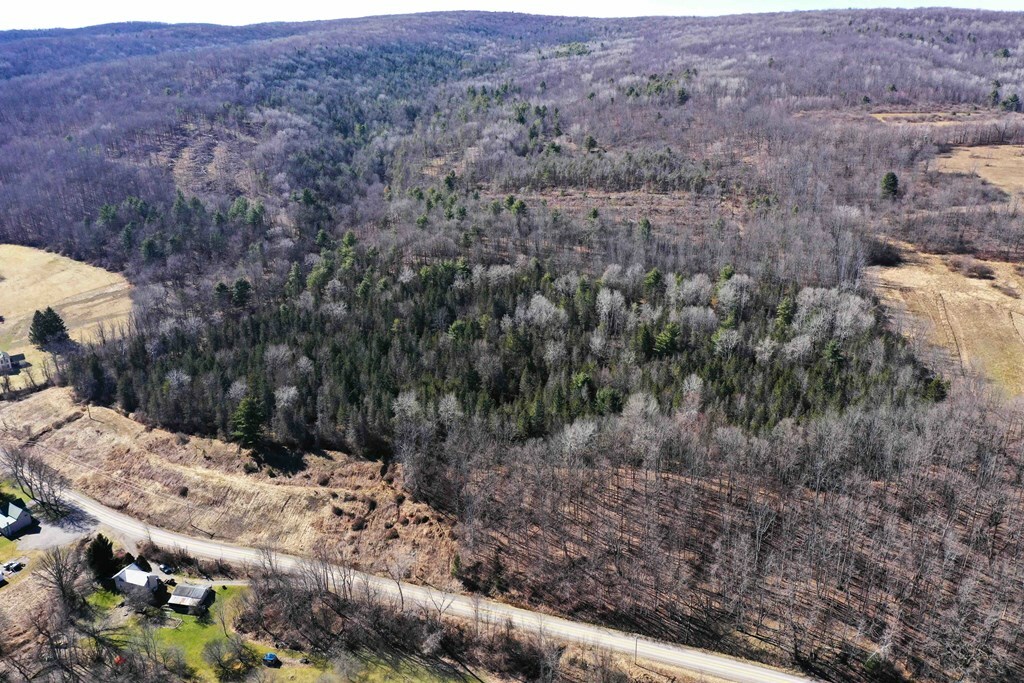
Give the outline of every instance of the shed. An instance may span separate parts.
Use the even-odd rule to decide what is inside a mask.
[[[211,595],[211,588],[204,586],[200,586],[185,584],[176,585],[167,604],[174,609],[180,611],[196,612],[204,610]]]
[[[0,535],[10,539],[27,527],[33,522],[33,518],[29,512],[26,504],[19,499],[12,499],[0,503]]]

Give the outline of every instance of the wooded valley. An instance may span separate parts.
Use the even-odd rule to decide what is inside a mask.
[[[132,320],[58,356],[53,377],[84,402],[113,408],[148,426],[237,442],[246,473],[288,476],[325,449],[392,466],[405,493],[452,522],[456,544],[449,571],[464,590],[793,669],[830,681],[1015,681],[1024,676],[1024,465],[1020,403],[972,371],[953,372],[879,300],[868,269],[897,266],[917,253],[1024,263],[1020,197],[971,173],[942,171],[938,159],[955,148],[1024,144],[1024,14],[944,10],[863,10],[684,19],[584,19],[467,12],[246,27],[127,24],[72,30],[0,33],[0,241],[41,248],[123,273],[135,287]],[[339,642],[309,627],[310,645],[330,655]],[[557,680],[557,666],[522,678]],[[245,614],[256,631],[259,608]]]

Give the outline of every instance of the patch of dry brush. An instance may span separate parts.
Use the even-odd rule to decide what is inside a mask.
[[[414,580],[439,581],[445,578],[455,546],[450,537],[451,519],[409,499],[395,486],[395,472],[387,470],[378,462],[356,459],[334,451],[290,458],[291,472],[264,465],[247,474],[245,465],[253,460],[234,445],[148,428],[110,409],[76,406],[68,390],[54,388],[37,393],[17,402],[0,404],[0,441],[21,444],[65,475],[73,487],[103,503],[157,526],[195,536],[216,538],[251,546],[271,546],[282,552],[307,555],[322,547],[344,552],[358,568],[385,574],[393,565],[402,564]]]

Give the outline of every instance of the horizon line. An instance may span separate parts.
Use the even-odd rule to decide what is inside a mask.
[[[502,15],[557,19],[583,19],[596,21],[648,20],[655,19],[711,19],[734,17],[797,14],[834,13],[895,12],[904,13],[946,10],[985,13],[1014,14],[1024,14],[1024,10],[976,8],[953,5],[924,5],[917,7],[874,7],[770,9],[735,12],[724,12],[720,14],[654,14],[611,16],[601,16],[574,14],[552,14],[506,10],[472,9],[446,9],[415,12],[403,12],[309,19],[288,19],[239,23],[222,23],[207,21],[165,21],[150,19],[129,19],[71,26],[54,26],[23,28],[0,28],[0,33],[42,33],[54,31],[72,31],[134,25],[166,28],[195,26],[229,28],[253,28],[263,26],[274,26],[331,23],[377,19],[441,15],[473,14]]]

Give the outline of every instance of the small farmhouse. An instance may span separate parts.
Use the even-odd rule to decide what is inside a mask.
[[[18,499],[13,499],[0,503],[0,534],[9,539],[12,538],[32,523],[33,519],[25,503]]]
[[[121,592],[145,590],[151,593],[155,592],[159,586],[159,581],[156,575],[142,570],[134,562],[124,568],[111,578],[114,583],[117,590]]]
[[[9,374],[13,372],[13,365],[11,357],[7,352],[0,351],[0,374]]]
[[[194,614],[205,610],[211,595],[211,589],[208,587],[182,584],[175,587],[167,603],[171,608],[180,611]]]

